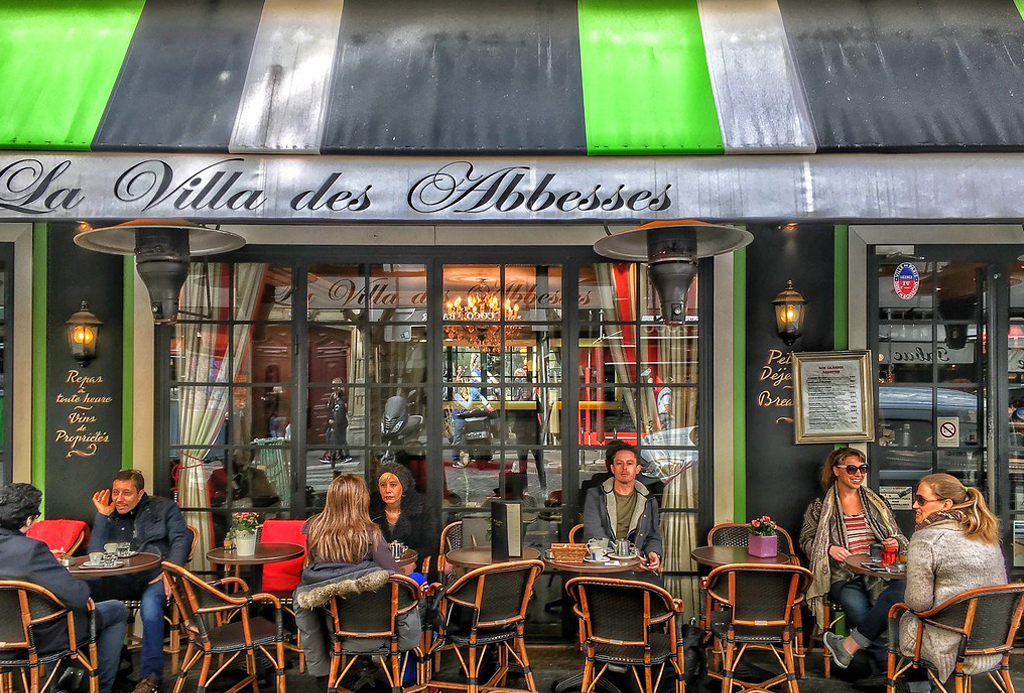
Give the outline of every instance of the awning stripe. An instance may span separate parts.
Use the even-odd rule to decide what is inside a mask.
[[[706,60],[696,0],[638,0],[628,3],[617,0],[579,0],[579,30],[588,152],[592,154],[681,153],[714,153],[723,151],[723,143]]]
[[[318,153],[323,131],[328,90],[339,34],[343,3],[339,0],[265,0],[229,147],[230,152],[269,152]]]
[[[879,150],[918,151],[942,149],[1021,149],[1024,144],[1024,23],[1010,0],[888,0],[778,0],[814,122],[819,149],[823,151]]]
[[[7,2],[0,16],[0,148],[88,149],[143,8],[144,0],[98,0],[88,3],[65,0],[27,0],[13,4]]]
[[[124,64],[93,143],[93,148],[99,150],[143,149],[157,151],[185,149],[193,151],[226,151],[229,141],[261,13],[262,3],[251,0],[220,0],[213,4],[206,0],[147,0]]]
[[[575,3],[564,0],[540,0],[512,5],[501,0],[416,0],[346,0],[322,151],[335,153],[381,151],[518,153],[523,152],[584,152],[585,143]]]
[[[726,153],[791,152],[813,152],[815,148],[813,128],[790,51],[777,0],[698,0],[708,65]]]

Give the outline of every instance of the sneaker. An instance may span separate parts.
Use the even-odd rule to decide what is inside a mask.
[[[133,690],[133,693],[158,693],[160,688],[161,680],[156,675],[152,674],[143,678],[138,682]]]
[[[465,466],[461,460],[462,459],[456,459],[452,461],[452,468],[459,469],[464,468],[464,465]]]
[[[847,651],[843,645],[843,641],[845,638],[827,630],[823,635],[823,642],[825,647],[831,655],[836,666],[842,669],[847,669],[853,658],[853,654]]]

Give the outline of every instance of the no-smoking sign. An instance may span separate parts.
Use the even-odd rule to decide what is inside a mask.
[[[959,417],[936,417],[936,432],[937,447],[959,447]]]

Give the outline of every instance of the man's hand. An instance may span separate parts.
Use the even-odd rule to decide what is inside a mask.
[[[644,570],[655,572],[660,571],[661,565],[660,555],[655,552],[649,552],[646,562],[642,566]]]
[[[97,512],[105,516],[110,516],[114,511],[114,506],[111,501],[111,492],[108,488],[97,492],[93,495],[92,500]]]
[[[894,548],[898,548],[899,544],[898,540],[895,538],[889,537],[891,538],[886,538],[881,541],[884,547]]]

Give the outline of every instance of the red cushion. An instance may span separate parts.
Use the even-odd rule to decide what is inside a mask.
[[[304,557],[304,555],[288,561],[263,564],[263,572],[262,589],[269,592],[292,591],[299,583]],[[300,532],[305,520],[297,520],[267,519],[263,525],[260,539],[261,543],[286,542],[306,546],[306,536]]]
[[[69,550],[80,535],[84,533],[84,538],[79,546],[84,547],[88,540],[89,529],[85,522],[75,520],[57,519],[38,521],[32,524],[26,533],[28,537],[42,541],[52,550]]]

